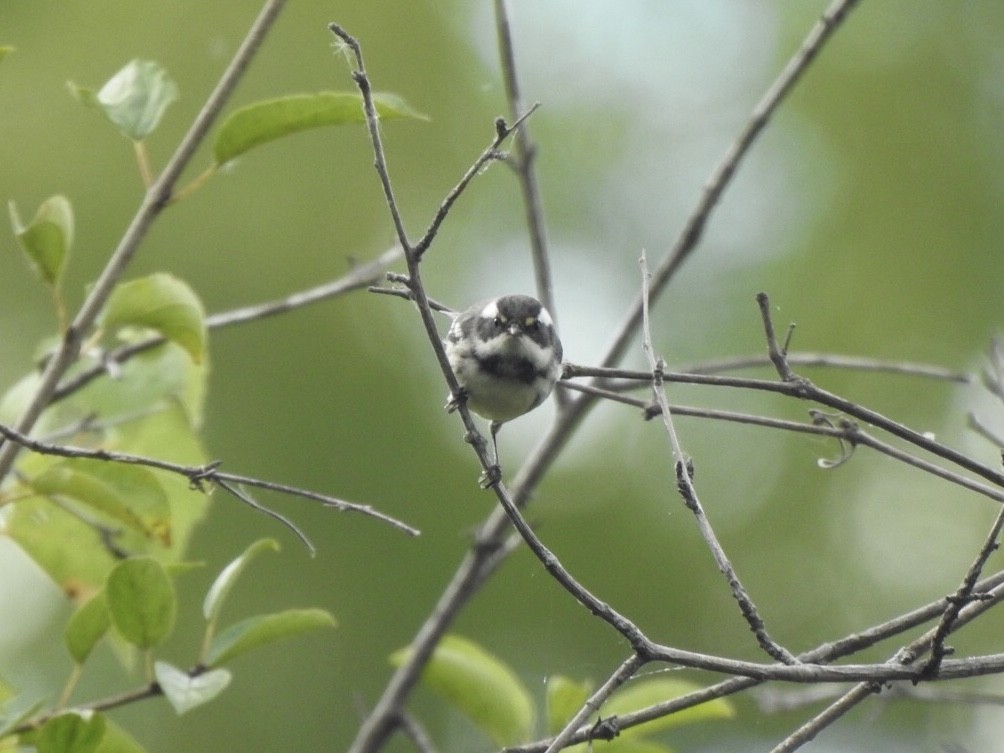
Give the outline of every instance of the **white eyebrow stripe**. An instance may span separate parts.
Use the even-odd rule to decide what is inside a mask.
[[[499,313],[496,300],[491,300],[481,312],[479,316],[489,319],[494,320]]]
[[[537,318],[540,322],[547,326],[553,326],[553,322],[551,318],[549,313],[546,308],[541,307],[539,312]]]

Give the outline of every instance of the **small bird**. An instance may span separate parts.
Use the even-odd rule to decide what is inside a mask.
[[[464,399],[473,412],[489,420],[494,453],[495,471],[492,475],[498,475],[498,453],[496,436],[502,424],[539,406],[550,394],[561,373],[562,348],[549,313],[537,299],[524,295],[506,295],[478,303],[456,315],[444,342],[446,354],[463,394],[450,397],[445,409],[452,413]]]

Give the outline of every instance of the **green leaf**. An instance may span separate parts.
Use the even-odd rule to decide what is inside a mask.
[[[216,164],[223,165],[253,148],[291,134],[314,128],[365,122],[361,94],[345,92],[321,92],[314,94],[300,94],[254,103],[233,112],[222,124],[215,137],[213,151]],[[428,120],[426,116],[414,109],[401,98],[393,94],[377,93],[372,96],[379,119],[384,120],[407,117]]]
[[[205,313],[201,301],[188,284],[168,273],[158,273],[147,277],[120,284],[112,293],[101,316],[101,326],[109,330],[131,327],[143,327],[153,329],[169,340],[184,348],[195,363],[200,363],[205,353],[206,341]]]
[[[105,733],[99,746],[95,753],[145,753],[143,747],[125,731],[111,720],[106,718]]]
[[[336,621],[327,611],[319,609],[293,609],[277,613],[252,617],[232,625],[215,637],[207,654],[207,665],[217,666],[227,662],[262,645],[320,628],[336,626]]]
[[[4,533],[32,558],[72,600],[81,603],[103,586],[110,570],[119,563],[108,544],[135,555],[150,554],[166,564],[183,558],[195,528],[207,514],[212,497],[191,488],[187,479],[177,474],[153,472],[167,497],[170,513],[170,547],[159,537],[150,537],[126,525],[118,525],[111,542],[67,506],[56,506],[46,497],[28,495],[32,490],[28,483],[52,466],[66,461],[29,453],[22,453],[17,464],[18,473],[6,493],[23,498],[5,508]],[[200,465],[208,459],[194,431],[190,418],[179,403],[165,400],[162,409],[152,413],[136,411],[137,418],[108,428],[102,442],[107,447],[140,455],[154,456],[184,465]],[[87,389],[54,407],[58,412],[70,407],[83,410],[55,422],[49,409],[38,426],[41,432],[57,429],[97,410],[101,416],[122,415],[116,411],[105,411],[102,400],[95,401],[96,408],[79,400],[94,387],[112,384],[112,379],[95,380]],[[178,359],[190,363],[190,359],[171,344]]]
[[[466,715],[498,745],[503,747],[517,744],[529,739],[534,723],[534,709],[530,694],[509,666],[470,640],[454,635],[446,635],[436,648],[422,675],[422,682]],[[392,666],[402,666],[411,655],[410,647],[395,652],[391,657]]]
[[[203,604],[203,615],[207,621],[215,621],[218,616],[227,595],[240,575],[246,568],[252,560],[265,551],[278,551],[280,547],[277,541],[273,539],[260,539],[249,546],[245,551],[226,566],[217,577],[208,591]]]
[[[177,714],[181,715],[192,709],[211,701],[223,691],[231,681],[231,673],[224,669],[216,669],[193,676],[165,662],[159,661],[154,664],[155,676],[163,692]]]
[[[2,61],[4,57],[8,54],[12,53],[16,49],[11,46],[0,46],[0,61]]]
[[[35,741],[38,753],[95,753],[105,733],[105,719],[102,715],[91,712],[85,713],[69,712],[49,719],[40,730]]]
[[[64,632],[64,638],[70,654],[77,664],[83,664],[89,656],[95,645],[108,631],[110,624],[110,617],[106,601],[103,593],[99,592],[76,609],[68,622]]]
[[[673,753],[673,749],[661,743],[638,737],[626,737],[621,736],[602,745],[603,753]],[[569,753],[587,753],[588,747],[585,743],[569,749]]]
[[[546,688],[547,733],[551,735],[557,734],[583,706],[593,688],[593,683],[588,680],[577,682],[567,677],[560,675],[548,677]]]
[[[136,59],[130,62],[105,83],[98,92],[69,82],[70,90],[83,104],[100,109],[123,134],[134,141],[140,141],[156,128],[167,107],[178,97],[178,89],[162,68],[154,62]]]
[[[636,682],[617,692],[600,710],[603,717],[621,715],[664,702],[700,689],[698,685],[686,681],[673,679],[654,679]],[[696,722],[731,718],[736,713],[733,706],[727,699],[719,698],[621,731],[620,738],[634,738]]]
[[[120,426],[134,427],[145,423],[145,415],[168,409],[180,402],[188,416],[191,429],[197,429],[201,425],[210,358],[204,357],[199,364],[194,363],[188,353],[175,343],[167,342],[134,356],[120,364],[118,379],[95,379],[68,401],[83,416],[94,414],[102,417],[129,416],[136,417]],[[121,330],[118,335],[128,344],[145,341],[153,334],[146,330]],[[153,453],[158,457],[163,457],[162,448],[158,447]],[[123,434],[120,429],[107,434],[115,436]],[[62,423],[54,427],[64,426],[72,421],[64,419]],[[81,367],[94,365],[86,361]],[[73,378],[75,368],[67,378]]]
[[[113,520],[123,523],[147,537],[156,538],[166,545],[170,544],[170,512],[166,494],[155,474],[146,468],[83,458],[72,458],[55,464],[28,482],[39,495],[68,497],[103,513]]]
[[[9,210],[11,222],[17,240],[32,264],[35,271],[46,284],[54,287],[59,285],[73,244],[74,228],[74,217],[71,203],[65,196],[56,195],[43,202],[28,225],[23,225],[14,202],[9,201]]]
[[[171,632],[176,617],[177,603],[173,584],[162,565],[151,557],[144,556],[125,559],[109,573],[105,590],[107,602],[113,624],[127,641],[141,649],[148,649],[161,643]]]

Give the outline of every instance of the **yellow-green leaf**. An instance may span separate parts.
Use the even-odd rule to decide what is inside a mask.
[[[4,57],[8,54],[12,53],[16,49],[11,46],[0,46],[0,61],[2,61]]]
[[[111,720],[106,718],[105,732],[100,744],[95,753],[145,753],[144,748],[128,733]]]
[[[170,511],[166,493],[157,478],[149,469],[82,458],[76,458],[58,462],[30,480],[30,485],[37,493],[48,496],[61,496],[76,500],[166,545],[170,543]]]
[[[511,746],[526,741],[532,732],[534,724],[534,708],[529,692],[510,667],[474,642],[456,635],[448,635],[440,642],[422,673],[422,682],[465,714],[499,746]],[[399,666],[406,662],[412,653],[409,647],[393,653],[390,659],[393,666]]]
[[[588,680],[577,682],[567,677],[560,675],[548,677],[546,688],[547,733],[551,735],[557,734],[583,706],[593,688],[593,683]]]
[[[95,753],[104,735],[105,729],[105,720],[102,715],[91,712],[85,713],[69,712],[50,718],[39,731],[35,743],[38,753]]]
[[[313,128],[365,122],[361,95],[349,92],[322,92],[314,94],[301,94],[257,102],[235,111],[224,121],[216,135],[213,148],[216,165],[223,165],[255,147],[288,135]],[[426,116],[414,109],[398,96],[385,93],[373,94],[375,108],[381,121],[406,117],[428,120]]]
[[[209,666],[218,666],[262,645],[313,630],[326,627],[335,627],[337,623],[331,614],[322,609],[290,609],[282,612],[252,617],[230,626],[215,637],[205,659]]]
[[[126,640],[141,649],[148,649],[160,644],[170,634],[176,617],[177,601],[173,584],[162,565],[151,557],[132,557],[122,561],[109,573],[105,588],[106,599],[113,624]]]
[[[201,301],[188,284],[168,273],[158,273],[147,277],[120,284],[110,296],[101,318],[101,326],[109,330],[130,327],[145,327],[155,330],[167,339],[176,343],[188,352],[194,362],[199,363],[204,356],[206,341],[205,313]]]
[[[674,753],[673,749],[661,743],[638,737],[626,737],[620,736],[611,741],[595,746],[594,751],[602,747],[603,753]],[[581,744],[568,749],[569,753],[588,753],[589,745]]]
[[[698,685],[683,680],[663,678],[640,681],[633,683],[614,694],[601,708],[600,712],[603,717],[622,715],[682,696],[700,689]],[[621,731],[620,738],[632,738],[646,736],[664,730],[701,721],[728,719],[735,715],[734,707],[727,699],[719,698]]]
[[[74,226],[74,217],[71,203],[65,196],[56,195],[43,202],[28,225],[23,225],[14,202],[9,201],[9,212],[14,234],[36,272],[43,281],[52,286],[57,286],[61,279],[73,244]]]
[[[136,59],[130,62],[119,71],[97,91],[69,83],[70,90],[84,105],[100,109],[123,134],[134,141],[140,141],[156,128],[167,107],[178,97],[177,87],[162,68],[154,62]]]
[[[110,626],[110,617],[103,593],[99,592],[76,609],[68,622],[64,632],[64,638],[69,652],[77,664],[83,664],[86,660],[97,643],[107,632]]]
[[[217,618],[227,595],[240,575],[252,560],[265,551],[279,551],[279,543],[273,539],[262,539],[253,543],[239,556],[228,564],[219,574],[208,591],[203,604],[203,614],[206,620],[213,621]]]

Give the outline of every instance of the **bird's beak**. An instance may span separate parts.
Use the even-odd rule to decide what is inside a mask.
[[[518,323],[511,322],[508,327],[508,331],[509,335],[515,337],[520,334],[521,329]]]

